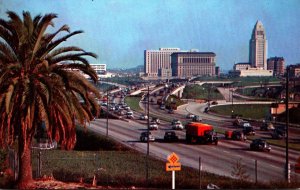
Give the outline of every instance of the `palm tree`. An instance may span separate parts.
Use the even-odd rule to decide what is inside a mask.
[[[38,15],[32,18],[29,12],[23,12],[23,20],[14,12],[8,11],[7,13],[9,20],[0,19],[0,143],[2,147],[7,146],[11,146],[16,141],[18,145],[19,165],[19,169],[18,188],[26,188],[32,181],[31,152],[31,143],[36,130],[44,123],[50,140],[55,140],[60,144],[63,149],[72,149],[76,143],[75,122],[85,125],[84,124],[94,118],[92,110],[99,114],[99,106],[94,98],[100,98],[100,94],[92,83],[85,79],[81,73],[87,74],[95,83],[97,80],[97,76],[94,70],[90,66],[88,61],[85,57],[96,57],[95,53],[87,52],[78,47],[72,46],[63,47],[61,43],[74,36],[83,32],[81,31],[70,32],[68,26],[64,25],[56,31],[52,33],[46,33],[49,26],[54,26],[52,21],[58,16],[55,14]],[[82,99],[84,103],[79,103]]]

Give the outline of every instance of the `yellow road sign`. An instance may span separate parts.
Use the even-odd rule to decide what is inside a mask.
[[[181,163],[177,162],[179,161],[179,156],[173,152],[173,153],[170,154],[167,159],[168,159],[169,163],[166,163],[166,171],[180,171],[181,169]]]
[[[171,153],[168,157],[168,161],[172,164],[173,162],[173,164],[178,162],[179,160],[179,156],[173,152],[174,153]]]
[[[181,169],[181,164],[179,163],[166,163],[166,171],[180,171]]]

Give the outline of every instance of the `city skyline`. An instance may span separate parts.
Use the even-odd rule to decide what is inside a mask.
[[[148,1],[126,0],[95,1],[89,0],[71,0],[51,1],[27,0],[29,1],[14,0],[8,1],[0,0],[0,18],[7,20],[6,10],[14,11],[21,16],[22,11],[30,11],[32,18],[38,14],[55,13],[59,16],[55,20],[55,29],[65,24],[70,26],[71,31],[84,30],[85,33],[65,43],[79,46],[88,51],[94,52],[100,57],[96,60],[90,60],[90,64],[107,64],[107,69],[118,68],[132,68],[143,64],[144,50],[164,48],[197,49],[201,52],[216,52],[216,65],[223,70],[230,70],[236,62],[247,62],[249,57],[249,42],[254,24],[259,20],[263,23],[268,41],[268,57],[283,57],[287,65],[299,63],[300,59],[298,40],[300,33],[299,21],[300,13],[300,0],[254,1],[246,0],[242,1],[234,0],[204,0],[200,1],[194,0],[185,1],[181,0],[160,0]]]

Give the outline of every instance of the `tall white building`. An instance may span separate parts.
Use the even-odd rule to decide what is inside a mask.
[[[261,22],[262,21],[257,21],[252,32],[252,36],[250,40],[250,48],[249,61],[252,67],[259,68],[261,68],[265,70],[267,69],[267,43],[266,34],[263,26]]]
[[[159,50],[145,50],[144,53],[144,71],[147,77],[168,77],[172,76],[171,67],[171,54],[175,52],[179,52],[181,48],[159,48]]]

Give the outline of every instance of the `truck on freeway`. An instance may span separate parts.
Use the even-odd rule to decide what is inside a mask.
[[[186,139],[187,143],[194,143],[209,144],[213,144],[217,145],[218,143],[218,138],[215,133],[212,125],[202,123],[198,122],[191,122],[186,125]]]

